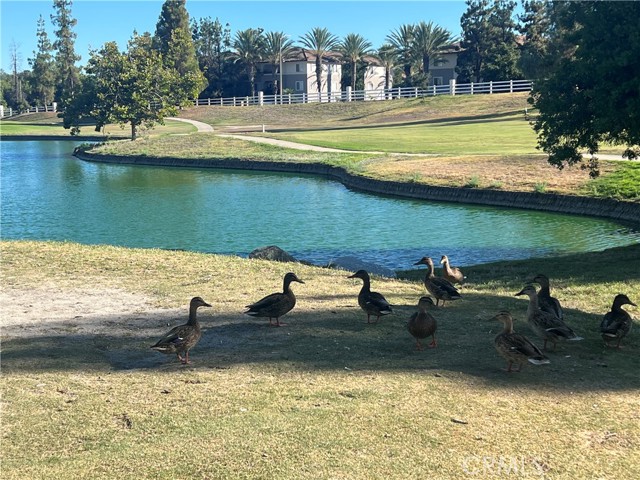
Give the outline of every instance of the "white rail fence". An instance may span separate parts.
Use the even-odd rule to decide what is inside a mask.
[[[0,118],[7,118],[18,115],[23,114],[29,113],[50,112],[57,112],[57,103],[55,102],[49,105],[31,107],[27,109],[20,110],[7,107],[0,105]]]
[[[346,91],[273,95],[265,95],[262,91],[255,96],[198,99],[194,100],[194,106],[254,106],[311,103],[319,103],[386,100],[401,98],[415,98],[442,95],[491,94],[521,92],[530,91],[532,87],[532,80],[515,80],[461,84],[457,84],[453,80],[447,85],[436,85],[425,88],[411,87],[402,87],[387,89],[353,91],[348,86]]]

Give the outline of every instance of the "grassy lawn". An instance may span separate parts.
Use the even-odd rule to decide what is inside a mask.
[[[330,129],[313,131],[274,133],[268,133],[269,137],[314,145],[350,150],[354,150],[451,155],[514,154],[518,155],[539,153],[536,149],[536,136],[528,121],[521,115],[498,115],[492,116],[485,116],[481,119],[457,120],[443,119],[397,126],[358,127],[346,129]]]
[[[0,242],[3,311],[18,313],[3,320],[2,428],[3,478],[298,478],[498,478],[509,475],[537,478],[637,478],[640,474],[639,333],[636,324],[622,350],[604,348],[597,328],[615,293],[626,292],[638,303],[640,245],[576,256],[491,264],[464,269],[469,282],[463,289],[463,299],[432,312],[439,322],[437,349],[418,352],[404,325],[424,289],[419,280],[423,272],[406,272],[401,280],[373,278],[373,288],[389,298],[396,313],[368,326],[356,300],[361,283],[346,278],[347,272],[213,255],[46,242]],[[516,319],[515,329],[541,344],[524,321],[527,301],[514,297],[527,278],[544,271],[552,278],[552,292],[563,303],[568,324],[586,339],[561,345],[549,355],[552,365],[526,368],[520,374],[506,374],[492,343],[500,327],[485,320],[502,308],[510,309]],[[171,325],[184,322],[189,298],[198,294],[214,306],[199,312],[204,336],[192,352],[193,365],[185,366],[148,348]],[[284,328],[269,328],[264,321],[243,316],[244,305],[280,288],[283,274],[291,269],[307,283],[294,287],[299,302]]]
[[[0,135],[5,136],[51,136],[70,137],[70,130],[64,129],[61,119],[57,117],[55,113],[38,113],[21,116],[14,119],[7,119],[0,121]],[[185,134],[195,132],[196,128],[184,122],[167,120],[164,125],[157,125],[153,130],[141,129],[140,134],[144,136],[152,135]],[[81,128],[81,133],[77,138],[101,136],[105,135],[114,138],[128,138],[130,134],[130,127],[123,128],[114,124],[105,126],[104,132],[96,132],[93,126],[88,125]]]

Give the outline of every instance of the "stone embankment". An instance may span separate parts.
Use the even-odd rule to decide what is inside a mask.
[[[344,168],[315,163],[298,163],[259,161],[252,161],[240,159],[164,159],[148,157],[114,156],[93,154],[89,152],[74,152],[75,156],[85,161],[119,164],[146,165],[201,168],[239,169],[323,175],[337,180],[349,188],[378,194],[417,199],[529,209],[609,218],[619,221],[640,224],[640,203],[588,197],[531,192],[515,192],[489,189],[461,188],[433,186],[416,183],[408,183],[376,179],[350,174]]]

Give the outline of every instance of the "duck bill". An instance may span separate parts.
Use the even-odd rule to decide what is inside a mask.
[[[424,264],[423,260],[420,260],[416,262],[412,265],[419,265]]]
[[[521,291],[515,294],[514,296],[518,296],[525,295],[525,294],[524,290],[521,290]]]

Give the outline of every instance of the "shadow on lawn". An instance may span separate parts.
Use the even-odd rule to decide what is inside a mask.
[[[567,391],[614,391],[640,388],[640,358],[637,354],[639,343],[633,331],[625,340],[623,350],[605,348],[598,332],[601,316],[568,310],[566,314],[570,324],[585,340],[558,344],[557,351],[547,353],[552,363],[546,366],[526,365],[521,373],[507,374],[501,370],[506,364],[493,348],[493,339],[502,326],[486,320],[502,308],[509,308],[516,319],[515,329],[541,345],[524,321],[526,301],[474,294],[467,301],[478,301],[479,308],[472,319],[459,303],[434,310],[433,314],[439,322],[437,348],[416,352],[414,340],[405,329],[406,320],[416,307],[403,305],[394,307],[396,313],[382,318],[377,324],[366,324],[366,315],[356,306],[350,307],[310,310],[308,302],[300,302],[298,308],[283,318],[287,327],[269,327],[267,320],[247,317],[240,314],[233,316],[216,314],[203,310],[199,316],[203,331],[202,339],[191,352],[192,365],[182,366],[173,354],[166,356],[149,349],[169,327],[164,319],[140,321],[140,316],[119,317],[117,321],[118,335],[110,333],[109,325],[116,327],[115,318],[102,316],[84,317],[75,332],[69,330],[68,322],[57,322],[43,335],[25,335],[6,338],[3,343],[2,365],[5,375],[14,372],[141,370],[173,372],[182,369],[224,369],[239,365],[256,364],[260,369],[289,370],[348,371],[352,373],[379,371],[411,372],[449,376],[467,375],[498,386],[552,389]]]

